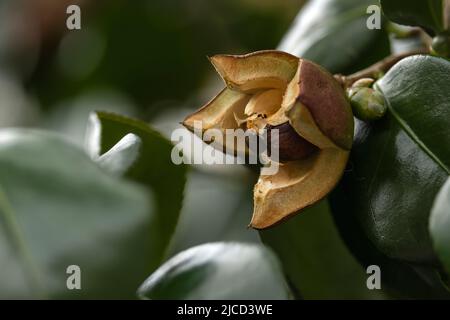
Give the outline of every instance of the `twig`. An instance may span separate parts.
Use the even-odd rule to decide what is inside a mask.
[[[386,72],[394,65],[401,60],[407,57],[412,55],[429,53],[429,50],[425,48],[421,48],[416,50],[407,52],[400,54],[391,55],[367,68],[359,71],[350,75],[346,76],[339,74],[335,75],[336,80],[345,88],[349,87],[355,82],[360,79],[365,78],[377,78],[381,74]]]

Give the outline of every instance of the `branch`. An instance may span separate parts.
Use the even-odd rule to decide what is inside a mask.
[[[401,54],[391,55],[367,68],[350,75],[346,76],[339,74],[335,75],[336,80],[345,88],[349,87],[355,82],[360,79],[365,78],[378,78],[380,74],[384,74],[386,72],[394,65],[401,60],[409,56],[420,54],[424,54],[429,53],[430,50],[423,48],[412,51],[406,52]]]

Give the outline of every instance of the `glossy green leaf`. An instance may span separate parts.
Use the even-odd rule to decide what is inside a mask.
[[[345,246],[335,226],[326,201],[322,201],[318,204],[303,211],[296,216],[270,229],[259,232],[263,242],[273,249],[281,261],[288,280],[297,298],[318,299],[375,299],[383,297],[383,293],[377,290],[369,290],[366,285],[368,275],[358,262],[352,256]]]
[[[41,131],[12,129],[0,131],[0,298],[135,298],[135,290],[149,272],[152,236],[149,231],[153,218],[150,206],[149,192],[143,188],[107,174],[87,157],[82,151],[53,134]],[[81,272],[81,290],[69,290],[65,284],[69,276],[66,271],[70,265],[79,265]]]
[[[123,160],[123,152],[115,152],[116,158],[115,170],[123,170],[122,164],[125,168],[125,176],[132,180],[147,186],[153,191],[155,202],[155,219],[149,231],[154,236],[149,253],[153,257],[150,266],[150,270],[154,270],[162,261],[176,226],[182,205],[186,174],[186,167],[182,165],[174,165],[171,159],[172,143],[150,128],[147,124],[141,121],[109,113],[98,112],[91,115],[91,123],[88,135],[91,154],[100,154],[99,162],[108,155],[107,151],[129,134],[136,136],[139,140],[132,139],[131,143],[124,143],[129,152],[129,156],[136,159],[128,170],[129,163]],[[108,157],[110,162],[114,155]]]
[[[353,213],[370,241],[384,254],[389,257],[411,262],[429,265],[436,265],[437,259],[432,247],[428,227],[428,220],[432,204],[436,194],[447,177],[450,157],[450,142],[449,138],[450,116],[450,63],[442,59],[426,56],[416,56],[402,60],[387,73],[377,85],[384,94],[388,105],[388,112],[385,118],[372,124],[358,122],[355,139],[350,161],[350,172],[343,179],[349,179],[351,199],[348,204],[348,211]]]
[[[205,244],[191,248],[178,254],[169,260],[157,270],[143,283],[138,292],[142,298],[153,299],[287,299],[289,295],[278,261],[268,249],[260,245],[237,243],[218,242]]]
[[[277,49],[314,61],[332,72],[341,72],[348,71],[355,64],[364,67],[377,61],[390,53],[389,40],[384,30],[371,30],[367,28],[366,23],[368,17],[367,10],[368,6],[377,4],[377,0],[313,0],[308,2],[300,12],[291,28]]]
[[[382,291],[388,294],[391,298],[414,299],[437,299],[450,298],[450,292],[448,292],[438,272],[434,267],[416,265],[390,258],[378,250],[373,243],[369,240],[358,219],[358,210],[354,204],[354,196],[358,195],[355,182],[358,178],[352,163],[346,172],[338,188],[333,191],[330,197],[330,202],[334,219],[341,235],[345,243],[352,253],[365,268],[372,265],[380,266],[381,274]]]
[[[354,218],[353,226],[344,223],[340,228],[341,232],[349,238],[347,243],[351,249],[361,255],[365,264],[378,264],[384,271],[384,282],[401,296],[410,298],[440,297],[445,294],[436,272],[431,269],[425,270],[416,270],[413,264],[423,265],[425,269],[435,267],[437,263],[428,232],[428,216],[435,195],[447,175],[439,166],[428,157],[401,128],[389,111],[383,119],[371,124],[358,122],[356,135],[348,168],[338,189],[342,189],[338,200],[343,202],[335,208],[337,200],[332,199],[334,215]],[[352,236],[359,228],[362,236],[358,237]]]
[[[412,26],[419,26],[427,30],[430,34],[434,34],[444,30],[444,20],[443,9],[445,0],[379,0],[384,14],[392,21],[400,24]]]
[[[427,56],[415,56],[403,60],[394,67],[377,85],[382,91],[386,98],[393,116],[407,134],[445,171],[450,174],[450,62],[444,59]]]
[[[442,187],[435,200],[430,218],[430,231],[434,246],[435,249],[448,274],[450,274],[450,176]]]

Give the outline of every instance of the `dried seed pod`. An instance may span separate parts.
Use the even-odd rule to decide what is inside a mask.
[[[205,130],[209,128],[243,128],[255,130],[268,129],[268,137],[276,128],[279,136],[278,148],[281,165],[278,172],[273,175],[261,175],[254,189],[254,211],[250,226],[259,229],[269,227],[304,208],[313,204],[327,195],[340,179],[346,164],[353,139],[353,115],[344,91],[331,74],[321,67],[311,62],[280,51],[261,51],[242,56],[220,55],[210,57],[211,61],[227,86],[218,96],[198,111],[186,118],[183,123],[188,129],[193,130],[194,121],[201,121]]]

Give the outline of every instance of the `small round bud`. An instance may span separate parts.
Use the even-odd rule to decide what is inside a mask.
[[[432,54],[443,57],[450,57],[450,31],[446,31],[444,32],[439,34],[435,37],[434,37],[432,41],[431,48]]]
[[[371,78],[362,78],[353,83],[352,87],[354,88],[367,87],[371,87],[373,84],[375,80]]]
[[[364,121],[368,121],[377,120],[383,117],[386,112],[387,108],[383,95],[378,91],[371,88],[363,87],[358,88],[353,88],[350,97],[350,101],[353,111],[354,115],[359,119]]]
[[[356,91],[360,88],[371,88],[375,80],[371,78],[363,78],[354,82],[350,88],[348,89],[347,96],[350,97],[355,94]]]

